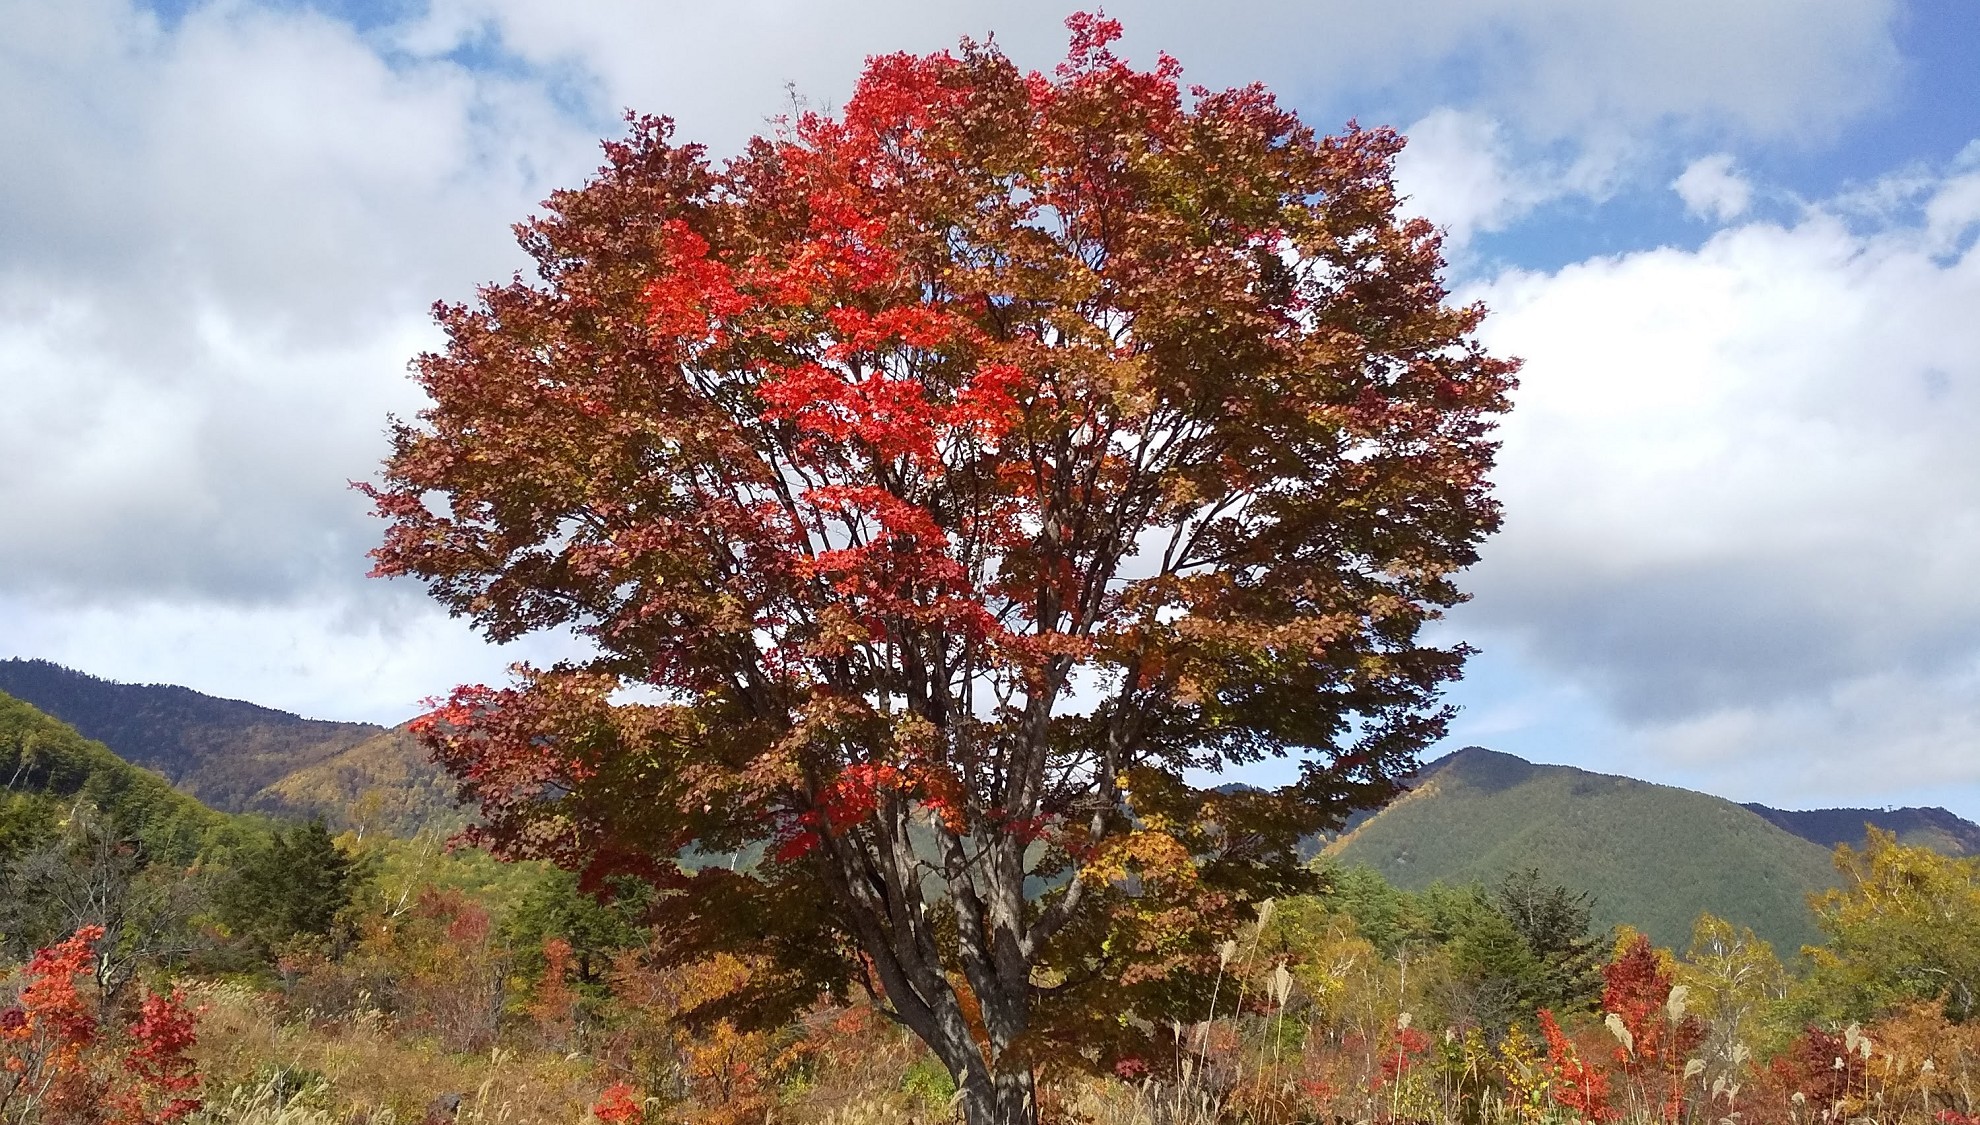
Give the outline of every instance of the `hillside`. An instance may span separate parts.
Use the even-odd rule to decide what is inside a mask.
[[[156,771],[182,791],[221,811],[325,817],[338,826],[354,823],[353,806],[366,804],[372,825],[406,834],[425,824],[457,821],[451,786],[408,734],[372,724],[316,720],[242,701],[213,697],[180,686],[126,684],[102,679],[43,660],[0,659],[0,690],[66,723],[126,761]]]
[[[1424,766],[1411,792],[1327,845],[1325,852],[1345,862],[1369,865],[1398,886],[1419,890],[1433,883],[1494,882],[1510,870],[1537,866],[1546,878],[1594,894],[1596,924],[1628,923],[1646,931],[1659,943],[1683,948],[1696,915],[1705,910],[1751,927],[1787,955],[1817,938],[1805,897],[1835,882],[1828,849],[1779,827],[1754,811],[1709,795],[1561,766],[1537,765],[1516,757],[1472,746]]]
[[[318,812],[337,825],[409,836],[423,828],[450,830],[466,823],[466,815],[456,798],[456,783],[431,764],[417,738],[401,727],[383,731],[330,757],[290,772],[264,789],[255,799],[258,807]]]
[[[1966,856],[1980,854],[1980,827],[1940,807],[1884,809],[1850,808],[1807,810],[1783,810],[1749,802],[1745,807],[1787,831],[1829,849],[1841,844],[1862,847],[1868,824],[1893,833],[1905,845],[1926,847],[1943,855]]]
[[[1325,850],[1345,861],[1369,864],[1402,888],[1419,889],[1433,882],[1493,881],[1511,869],[1537,865],[1552,878],[1597,896],[1598,922],[1630,921],[1665,943],[1682,942],[1697,911],[1707,909],[1750,925],[1788,952],[1814,938],[1804,895],[1834,881],[1828,854],[1837,843],[1861,844],[1866,822],[1891,830],[1903,841],[1952,855],[1980,855],[1980,827],[1941,809],[1784,811],[1562,766],[1545,766],[1473,746],[1424,766],[1410,793],[1380,813],[1361,814]],[[410,835],[423,828],[451,829],[466,821],[452,781],[427,760],[423,749],[403,728],[324,721],[176,686],[118,684],[40,660],[0,659],[0,690],[100,741],[113,756],[146,768],[217,810],[324,818],[334,826]]]
[[[0,692],[0,858],[29,843],[82,799],[98,807],[119,835],[140,841],[151,854],[185,864],[220,840],[241,831],[230,820],[171,787],[163,777],[122,760],[101,743],[84,738],[74,728],[13,697]]]

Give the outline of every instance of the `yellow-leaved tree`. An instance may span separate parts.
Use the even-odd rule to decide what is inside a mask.
[[[1871,827],[1864,849],[1837,848],[1836,863],[1844,884],[1814,899],[1818,923],[1830,941],[1807,951],[1815,966],[1800,995],[1808,1016],[1831,1021],[1866,1020],[1907,1000],[1934,999],[1941,1002],[1947,1018],[1959,1023],[1974,1018],[1980,997],[1980,857],[1947,857],[1924,847],[1904,846],[1890,833]]]

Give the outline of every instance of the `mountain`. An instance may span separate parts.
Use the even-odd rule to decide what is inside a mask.
[[[432,764],[419,740],[402,726],[379,733],[328,758],[297,769],[266,787],[258,797],[270,807],[321,812],[327,819],[345,826],[381,829],[407,836],[423,828],[447,830],[464,826],[468,817],[456,797],[456,782]]]
[[[1894,833],[1902,844],[1925,847],[1949,856],[1968,856],[1980,854],[1980,826],[1938,807],[1885,809],[1843,808],[1808,810],[1782,810],[1753,803],[1742,805],[1786,831],[1829,849],[1841,844],[1862,846],[1869,825]]]
[[[319,721],[241,701],[212,697],[180,686],[127,684],[96,678],[45,660],[0,660],[0,690],[74,726],[85,737],[99,741],[124,760],[158,771],[177,787],[220,809],[243,810],[265,786],[302,767],[327,759],[383,731],[369,724]]]
[[[1327,844],[1324,851],[1345,863],[1369,865],[1398,886],[1419,890],[1433,883],[1495,882],[1510,871],[1536,866],[1547,879],[1593,895],[1596,924],[1631,923],[1659,943],[1683,948],[1697,914],[1707,911],[1752,928],[1786,956],[1818,938],[1806,897],[1836,883],[1828,847],[1782,827],[1758,812],[1718,797],[1564,766],[1538,765],[1511,755],[1471,746],[1428,764],[1416,776],[1408,793]]]
[[[1401,887],[1420,889],[1434,882],[1495,882],[1509,871],[1536,866],[1550,879],[1595,896],[1596,922],[1635,924],[1663,944],[1682,945],[1698,912],[1706,910],[1752,927],[1786,954],[1817,938],[1805,897],[1836,881],[1829,854],[1836,843],[1860,843],[1866,822],[1949,854],[1980,854],[1980,827],[1941,809],[1786,811],[1564,766],[1538,765],[1511,755],[1471,746],[1428,764],[1412,779],[1410,791],[1382,811],[1360,815],[1323,850],[1344,862],[1367,864]],[[167,781],[221,811],[324,817],[334,825],[409,834],[423,827],[456,827],[466,819],[450,779],[427,760],[423,749],[405,729],[323,721],[174,686],[117,684],[41,660],[0,660],[0,690],[102,742],[101,753],[157,771],[129,784],[156,787]],[[15,767],[0,739],[0,770]],[[100,762],[83,772],[110,770]]]
[[[0,692],[0,859],[41,838],[50,826],[67,817],[76,803],[86,801],[100,810],[120,836],[136,839],[152,854],[183,864],[208,851],[214,843],[240,835],[241,825],[173,788],[163,777],[122,760],[99,742],[86,739],[73,728],[17,699]]]
[[[362,821],[406,833],[424,825],[460,821],[452,799],[453,787],[408,733],[371,724],[315,720],[246,702],[214,697],[179,686],[126,684],[97,678],[44,660],[0,659],[0,690],[74,727],[85,738],[98,740],[119,758],[157,772],[180,790],[219,810],[323,817],[340,826]]]

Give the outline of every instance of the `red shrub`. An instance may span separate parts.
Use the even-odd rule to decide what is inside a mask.
[[[190,1050],[196,1045],[195,1012],[186,1006],[183,993],[176,990],[168,996],[154,993],[143,998],[138,1019],[129,1031],[131,1041],[123,1061],[124,1068],[136,1081],[113,1097],[110,1121],[118,1125],[163,1125],[180,1120],[202,1107],[199,1099],[187,1096],[198,1089],[200,1081]]]
[[[19,1006],[0,1014],[0,1109],[10,1121],[40,1121],[48,1125],[171,1125],[201,1108],[195,1093],[201,1081],[189,1053],[195,1044],[194,1015],[179,992],[143,996],[134,1023],[120,1027],[91,987],[95,943],[103,938],[103,929],[91,925],[54,946],[36,952],[24,970]]]
[[[640,1125],[644,1120],[644,1108],[635,1088],[623,1083],[617,1083],[605,1089],[591,1108],[592,1116],[606,1125]]]
[[[1537,1014],[1547,1045],[1551,1095],[1557,1104],[1576,1113],[1585,1120],[1598,1122],[1611,1120],[1620,1115],[1607,1106],[1608,1080],[1606,1073],[1584,1064],[1550,1010],[1542,1009]]]

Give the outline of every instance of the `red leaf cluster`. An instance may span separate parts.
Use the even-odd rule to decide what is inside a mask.
[[[1578,1051],[1564,1033],[1550,1010],[1543,1009],[1538,1012],[1538,1018],[1547,1046],[1551,1096],[1557,1104],[1575,1113],[1585,1121],[1599,1122],[1617,1119],[1621,1115],[1608,1104],[1608,1074],[1582,1061]]]
[[[1628,947],[1603,968],[1604,986],[1602,1001],[1603,1010],[1618,1017],[1631,1036],[1634,1055],[1618,1047],[1618,1059],[1626,1065],[1638,1062],[1656,1062],[1666,1054],[1664,1009],[1675,979],[1646,936],[1638,934]]]
[[[1427,1033],[1413,1026],[1398,1028],[1382,1056],[1379,1069],[1371,1088],[1378,1091],[1396,1083],[1412,1068],[1431,1047],[1433,1041]]]
[[[39,1113],[50,1125],[169,1125],[200,1109],[200,1078],[190,1053],[196,1044],[195,1012],[187,1006],[183,992],[145,994],[128,1026],[108,1016],[91,990],[96,944],[104,938],[104,928],[92,924],[51,947],[37,950],[23,970],[19,1006],[0,1013],[0,1108],[11,1114]]]
[[[634,1088],[624,1083],[617,1083],[605,1088],[591,1108],[591,1115],[605,1125],[637,1125],[645,1119],[643,1104]]]
[[[107,1099],[112,1112],[109,1120],[117,1125],[165,1125],[183,1119],[201,1108],[201,1099],[191,1096],[201,1085],[196,1063],[190,1053],[197,1043],[195,1028],[196,1013],[187,1006],[182,990],[166,994],[151,993],[142,999],[138,1018],[128,1030],[130,1044],[122,1064],[135,1081]]]

